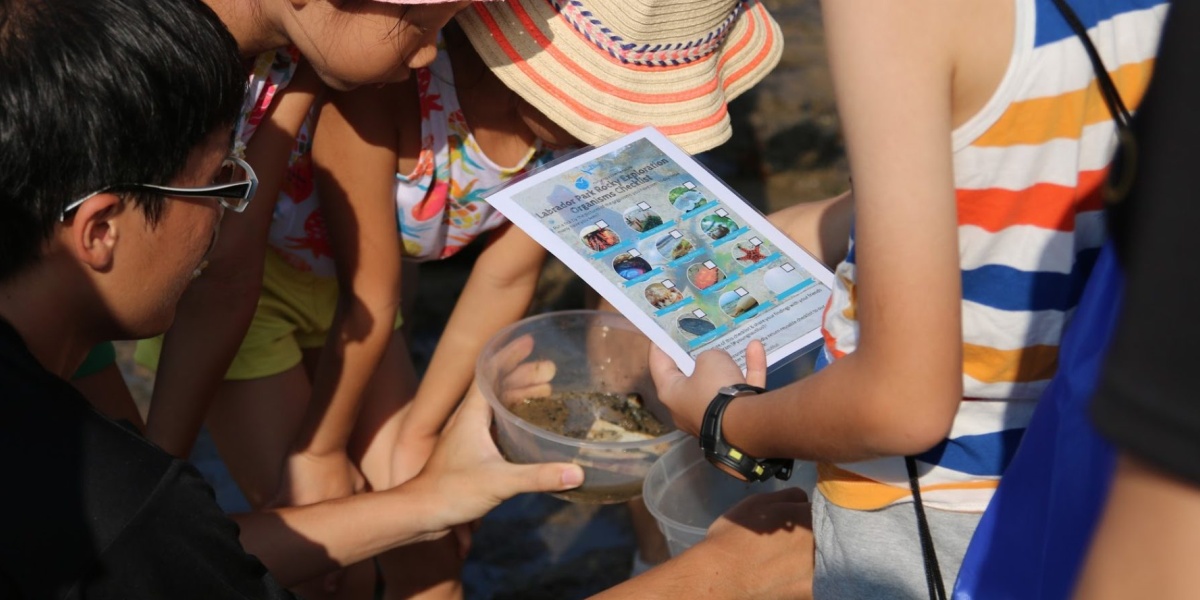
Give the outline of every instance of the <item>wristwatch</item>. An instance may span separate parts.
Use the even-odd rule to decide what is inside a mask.
[[[763,388],[743,383],[722,387],[708,406],[701,425],[700,438],[700,445],[707,459],[727,474],[744,481],[764,481],[773,477],[783,480],[790,478],[794,464],[794,460],[781,458],[755,459],[723,440],[721,428],[723,415],[730,402],[736,397],[758,394],[765,392]]]

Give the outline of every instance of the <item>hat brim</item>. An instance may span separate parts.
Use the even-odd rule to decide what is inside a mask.
[[[625,63],[604,51],[576,31],[547,0],[516,0],[500,3],[475,3],[456,18],[488,68],[528,103],[585,144],[600,144],[650,124],[658,128],[689,153],[701,152],[723,143],[732,135],[726,104],[758,82],[778,63],[782,53],[783,38],[778,25],[758,0],[748,1],[718,51],[686,64],[646,66]]]

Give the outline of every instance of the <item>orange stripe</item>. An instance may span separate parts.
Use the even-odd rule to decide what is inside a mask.
[[[1039,183],[1022,190],[1008,190],[996,188],[975,190],[969,189],[956,190],[958,217],[958,224],[976,226],[990,232],[997,232],[1014,225],[1027,225],[1067,232],[1074,231],[1076,214],[1103,209],[1103,203],[1100,191],[1109,170],[1105,169],[1080,172],[1075,187],[1046,183]]]
[[[1094,80],[1087,88],[1067,92],[1054,96],[1026,100],[1012,103],[992,127],[972,145],[977,146],[1006,146],[1026,144],[1039,144],[1055,139],[1079,139],[1083,127],[1112,119]],[[1149,80],[1154,64],[1153,58],[1141,62],[1123,65],[1110,74],[1129,110],[1134,110],[1139,105]]]
[[[719,74],[728,60],[739,53],[751,41],[758,26],[765,26],[767,39],[763,47],[750,63],[724,79],[726,87],[746,76],[761,64],[769,53],[775,38],[773,29],[765,24],[768,17],[765,7],[757,3],[739,18],[749,19],[746,33],[733,46],[722,49],[714,78],[688,90],[662,94],[640,93],[609,85],[567,56],[543,33],[532,18],[519,3],[511,3],[509,6],[533,41],[545,52],[549,53],[562,66],[597,89],[619,98],[648,104],[680,102],[699,98],[716,90],[720,82]],[[624,69],[645,72],[660,72],[665,68],[623,63],[608,53],[597,49],[596,55]],[[587,48],[596,48],[593,44],[560,15],[565,25]],[[678,67],[691,67],[711,59],[716,52]],[[503,34],[497,28],[492,28],[489,24],[495,22],[488,18],[489,28],[495,37]],[[476,11],[482,15],[488,10],[476,5]],[[751,15],[756,10],[762,25]]]
[[[497,43],[513,63],[527,77],[539,87],[551,94],[558,100],[581,116],[595,123],[620,132],[628,133],[644,127],[645,123],[632,124],[620,121],[592,110],[576,101],[569,93],[556,87],[534,70],[499,31],[496,23],[486,11],[482,10],[478,13],[493,33]],[[723,103],[719,110],[713,114],[692,122],[674,125],[655,125],[665,135],[676,135],[704,129],[720,122],[727,113],[727,106]],[[509,6],[516,6],[515,2]]]
[[[854,510],[873,510],[887,506],[898,500],[911,496],[911,491],[906,487],[898,487],[879,482],[827,463],[818,463],[818,489],[831,502],[841,507]],[[998,480],[978,480],[972,481],[937,484],[920,487],[922,493],[952,490],[995,489],[998,485]]]
[[[986,346],[963,343],[963,373],[983,383],[1016,383],[1048,380],[1053,376],[1057,366],[1058,346],[1050,345],[1035,345],[1013,350],[1001,350]]]
[[[775,41],[773,29],[767,23],[767,17],[763,4],[759,3],[754,6],[761,14],[760,16],[767,38],[758,55],[749,63],[725,79],[726,87],[746,76],[764,61]],[[749,19],[748,30],[745,36],[733,47],[723,54],[719,66],[723,67],[728,58],[740,51],[743,46],[747,45],[752,37],[758,22],[750,17],[749,11],[742,17]]]

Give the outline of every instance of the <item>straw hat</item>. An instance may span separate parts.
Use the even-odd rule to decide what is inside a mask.
[[[732,135],[726,103],[757,83],[779,62],[783,41],[779,27],[758,0],[511,0],[507,2],[474,3],[458,15],[457,20],[484,61],[505,84],[561,127],[588,145],[602,143],[648,124],[657,127],[692,154],[720,145]]]

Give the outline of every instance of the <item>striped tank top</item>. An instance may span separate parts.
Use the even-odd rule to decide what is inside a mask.
[[[962,278],[963,398],[947,440],[917,457],[923,503],[938,509],[974,512],[983,511],[1018,444],[1039,397],[1056,371],[1059,341],[1069,321],[1105,235],[1101,191],[1116,143],[1116,128],[1095,83],[1095,74],[1083,45],[1050,0],[1015,0],[1016,27],[1013,49],[1006,74],[991,99],[980,112],[953,132],[952,140]],[[1071,0],[1128,108],[1136,108],[1148,84],[1168,3],[1164,0]],[[871,510],[912,499],[902,456],[847,464],[820,464],[819,488],[831,502],[850,509]],[[855,350],[859,334],[855,313],[855,252],[852,238],[850,253],[839,267],[824,321],[826,358],[835,360]]]

